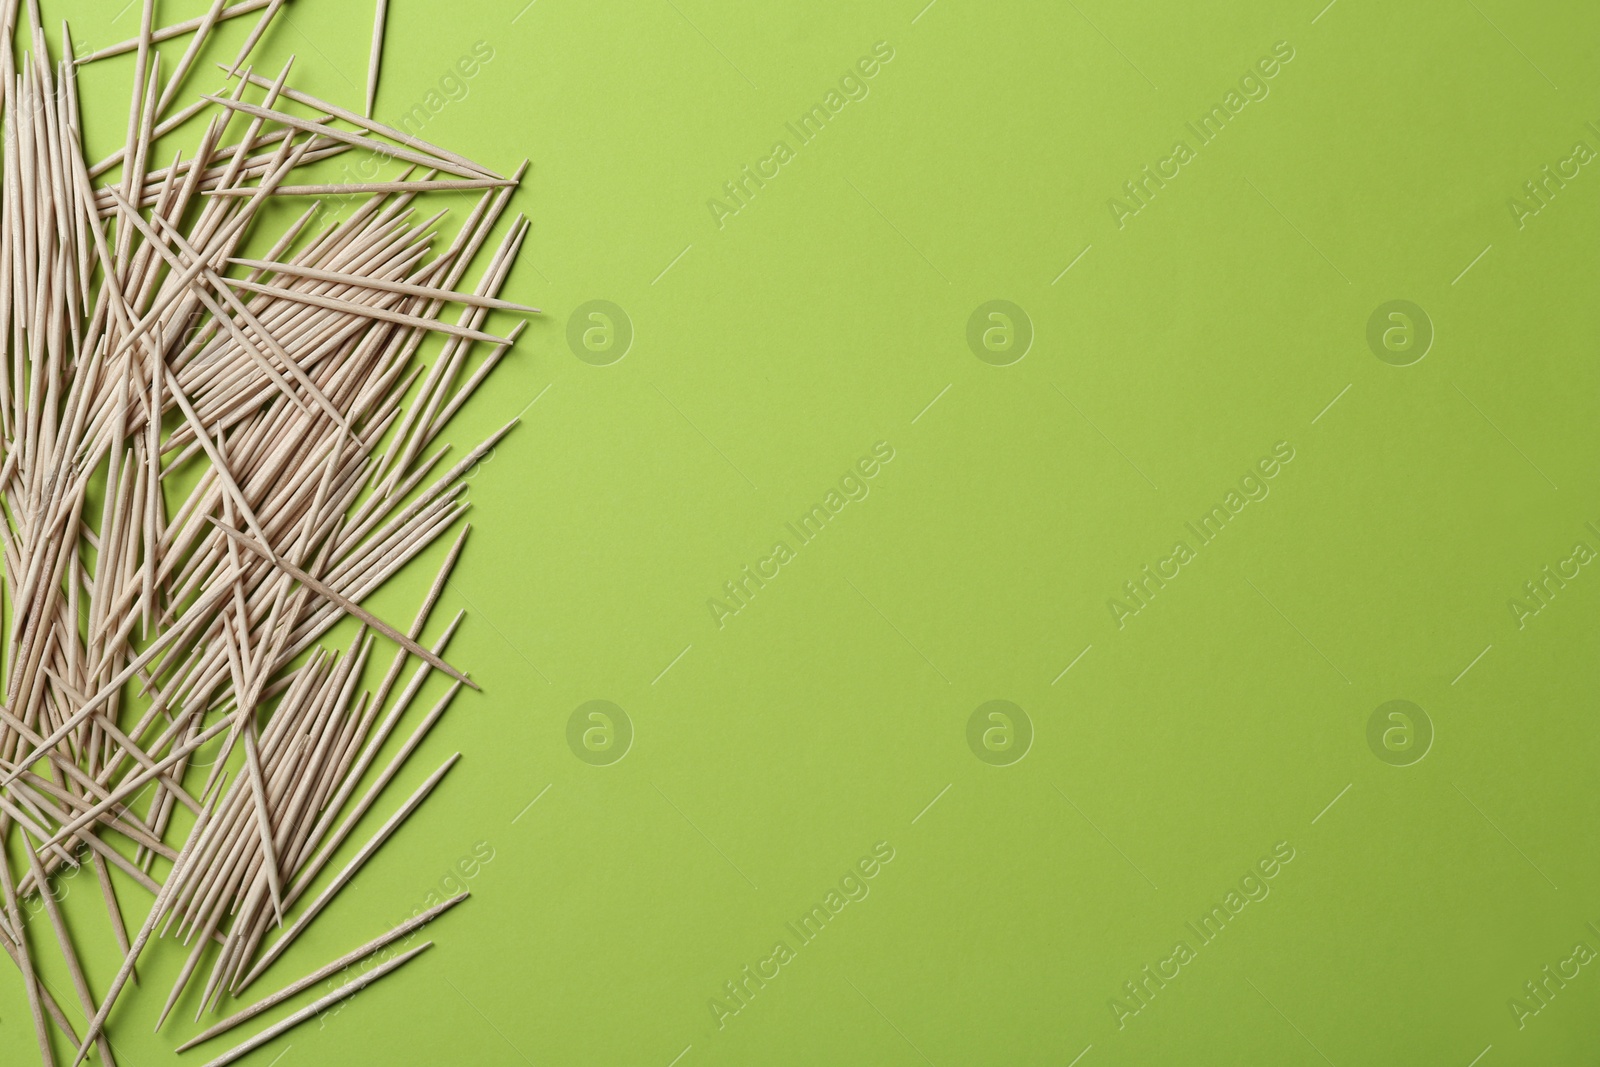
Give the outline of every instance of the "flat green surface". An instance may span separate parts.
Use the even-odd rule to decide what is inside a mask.
[[[980,4],[965,0],[737,5],[688,0],[396,3],[392,6],[379,118],[440,102],[421,134],[500,169],[534,161],[517,205],[535,224],[507,294],[547,310],[450,433],[466,444],[524,408],[524,424],[473,477],[475,534],[432,632],[461,607],[471,613],[451,653],[486,689],[460,701],[380,807],[379,819],[451,751],[466,757],[432,800],[254,992],[274,989],[394,924],[475,853],[472,901],[432,928],[437,948],[330,1016],[264,1048],[248,1064],[1142,1064],[1589,1064],[1600,1051],[1600,811],[1593,794],[1600,601],[1600,466],[1594,431],[1600,171],[1574,159],[1600,149],[1600,11],[1586,4],[1308,2]],[[295,83],[358,108],[364,91],[371,5],[296,0],[261,49],[264,69],[297,52]],[[164,945],[112,1020],[125,1066],[163,1064],[191,1021],[147,1032],[183,957]],[[1420,363],[1407,356],[1368,347],[1368,318],[1394,299],[1421,306],[1434,336]],[[569,745],[569,717],[592,699],[624,708],[632,744],[620,762]],[[992,352],[968,347],[969,317],[992,299],[1023,309],[1032,346]],[[100,150],[119,142],[131,62],[85,74]],[[0,976],[0,1062],[36,1057],[18,976]],[[139,11],[112,0],[68,10],[93,44],[131,36]],[[625,308],[632,346],[608,365],[607,319],[568,319],[594,299]],[[443,546],[371,606],[407,619]],[[1420,706],[1433,736],[1419,763],[1420,719],[1368,722],[1391,699]],[[837,488],[840,508],[808,543],[788,529]],[[480,40],[494,55],[462,89],[444,79]],[[1577,573],[1533,599],[1524,589],[1547,565]],[[1210,544],[1189,529],[1216,505],[1228,521]],[[1192,128],[1216,104],[1227,124],[1205,144]],[[827,124],[804,139],[788,126],[820,104]],[[993,699],[1022,708],[1008,720],[968,720]],[[792,927],[817,904],[828,920],[808,942]],[[1210,942],[1192,928],[1216,905],[1227,924]],[[97,986],[114,968],[107,935],[93,949]],[[97,930],[92,886],[68,902]],[[204,8],[162,3],[161,23]]]

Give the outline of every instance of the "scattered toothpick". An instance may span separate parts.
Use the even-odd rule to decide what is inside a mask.
[[[366,98],[365,118],[372,119],[378,87],[384,40],[388,0],[376,0],[375,22],[369,61],[369,69]]]
[[[0,340],[0,668],[0,946],[19,968],[43,1063],[55,1064],[54,1029],[83,1060],[115,1063],[109,1021],[151,941],[180,940],[188,949],[156,1026],[188,997],[201,1016],[261,978],[446,778],[459,752],[394,807],[387,793],[471,679],[444,658],[464,615],[431,621],[465,543],[466,475],[517,424],[515,419],[447,465],[439,435],[502,361],[529,320],[500,324],[489,316],[538,314],[501,293],[531,224],[506,210],[528,164],[506,178],[480,163],[374,120],[388,2],[378,0],[364,115],[291,86],[292,60],[274,75],[247,65],[286,0],[209,0],[200,17],[161,27],[154,0],[142,0],[136,37],[78,56],[69,27],[52,56],[36,0],[0,0]],[[95,163],[85,158],[77,75],[83,64],[128,54],[126,113],[114,152]],[[402,941],[461,901],[463,893],[208,1029],[183,1047],[209,1040]],[[370,596],[459,528],[415,617],[402,630],[365,606]],[[375,155],[405,165],[391,180],[331,184],[301,180],[308,165],[348,152]],[[259,13],[217,92],[198,93],[191,77],[230,19]],[[54,897],[61,878],[91,866],[110,922],[85,932]],[[214,1061],[225,1064],[414,958],[427,944],[378,967]],[[327,883],[321,877],[374,807],[394,811]],[[284,223],[270,206],[288,196],[332,197],[350,206],[330,221],[319,205]],[[121,961],[109,979],[82,965],[86,937],[106,935]],[[423,202],[458,206],[468,196],[460,227],[441,233],[450,209],[425,217]],[[325,647],[328,632],[348,618],[356,629],[347,647]],[[418,697],[437,672],[451,680],[431,705]],[[163,139],[193,123],[181,154]],[[51,991],[45,971],[71,980]]]

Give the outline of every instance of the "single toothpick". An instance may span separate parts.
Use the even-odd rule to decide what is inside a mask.
[[[470,897],[471,893],[464,891],[408,920],[312,973],[214,1025],[175,1049],[180,1053],[212,1040],[300,993],[315,986],[373,954],[408,936]]]
[[[366,100],[365,117],[371,119],[373,115],[383,51],[388,0],[376,0],[375,21],[370,56]]]
[[[433,946],[433,942],[429,941],[383,964],[346,984],[336,991],[318,1000],[263,1031],[254,1037],[207,1063],[204,1067],[224,1067],[338,1003],[354,995],[386,975],[398,969]]]
[[[149,39],[154,43],[160,43],[196,31],[206,24],[208,16],[200,16],[153,31]],[[134,51],[139,48],[140,38],[133,38],[77,58],[76,64],[81,65]],[[224,20],[247,14],[268,6],[271,0],[241,0],[231,7],[223,9],[217,17]]]

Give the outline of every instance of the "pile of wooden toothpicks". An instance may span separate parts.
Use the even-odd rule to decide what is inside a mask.
[[[520,215],[496,243],[490,240],[523,171],[510,178],[369,118],[383,34],[380,6],[366,110],[360,114],[293,88],[290,66],[264,77],[249,62],[284,0],[214,0],[204,17],[162,28],[145,0],[137,39],[76,58],[69,27],[52,50],[35,0],[0,0],[4,170],[0,196],[0,332],[10,360],[0,371],[0,541],[4,559],[3,701],[0,705],[0,945],[22,971],[44,1063],[117,1062],[106,1023],[152,940],[178,938],[188,955],[156,1026],[182,1001],[200,1015],[249,990],[453,768],[457,753],[402,801],[385,791],[468,679],[441,658],[460,616],[428,648],[418,642],[467,536],[461,528],[415,617],[395,626],[360,606],[371,593],[459,523],[467,474],[511,424],[453,463],[439,433],[507,352],[526,320],[499,337],[481,328],[491,311],[534,312],[497,298],[529,227]],[[184,1048],[210,1039],[381,952],[391,958],[211,1062],[225,1064],[393,970],[429,947],[390,954],[458,896],[215,1025]],[[133,54],[126,143],[104,160],[85,159],[77,71],[85,62]],[[404,170],[395,181],[337,185],[293,184],[297,169],[346,152],[382,154]],[[188,88],[218,24],[256,11],[256,24],[210,94]],[[87,867],[105,902],[98,929],[69,926],[49,884]],[[73,946],[99,936],[117,939],[124,961],[110,983],[90,983]],[[449,191],[470,210],[448,241],[436,229],[448,211],[418,219],[415,196]],[[357,629],[349,646],[329,652],[317,642],[347,616]],[[455,682],[431,709],[415,700],[434,671]],[[392,812],[370,839],[351,835],[374,808]],[[62,953],[70,983],[43,979],[52,953]],[[190,41],[169,71],[155,44]],[[313,205],[301,215],[263,209],[296,197]],[[317,196],[339,198],[342,217],[325,222]],[[162,151],[163,139],[178,130],[192,152]]]

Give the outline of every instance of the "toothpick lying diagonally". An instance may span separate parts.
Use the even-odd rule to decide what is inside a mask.
[[[464,891],[400,924],[387,933],[344,955],[312,973],[211,1027],[178,1047],[176,1051],[182,1052],[211,1040],[329,978],[420,929],[442,914],[470,897],[471,893]]]
[[[175,38],[200,29],[206,22],[206,15],[171,25],[152,32],[150,39],[154,44]],[[76,59],[79,65],[137,50],[139,46],[139,40],[135,38],[102,49]],[[267,6],[272,0],[240,0],[236,4],[223,10],[218,18],[229,19],[253,12]]]
[[[315,592],[332,601],[342,609],[390,638],[410,652],[440,670],[474,689],[479,688],[470,679],[406,635],[400,632],[293,564],[276,556],[265,546],[213,520],[208,520],[214,522],[222,533],[283,570],[289,575]]]
[[[334,992],[316,1001],[233,1049],[207,1063],[204,1067],[223,1067],[340,1002],[354,995],[386,975],[398,969],[433,946],[434,942],[428,941],[344,985]]]

